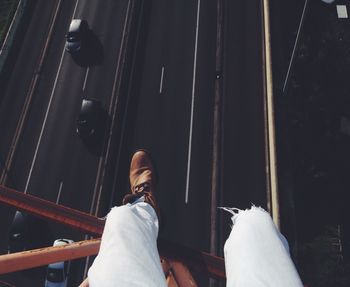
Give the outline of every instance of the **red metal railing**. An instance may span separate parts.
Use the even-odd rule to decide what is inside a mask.
[[[203,273],[210,277],[222,280],[225,280],[225,275],[224,262],[223,258],[211,255],[207,253],[188,248],[181,245],[162,240],[158,240],[158,246],[160,254],[162,258],[163,268],[168,277],[167,278],[169,286],[196,286],[189,270]],[[60,223],[99,238],[102,234],[105,221],[89,214],[60,205],[39,198],[34,196],[22,193],[4,186],[0,186],[0,201],[15,208],[45,219]],[[52,247],[12,254],[4,255],[0,256],[0,273],[11,272],[34,267],[60,261],[70,260],[87,256],[97,254],[100,242],[99,239],[78,242],[62,247]]]

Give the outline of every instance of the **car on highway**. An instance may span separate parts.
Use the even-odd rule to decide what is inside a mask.
[[[77,120],[76,131],[81,138],[85,139],[94,136],[101,122],[102,108],[101,101],[94,99],[90,99],[84,98],[82,100],[79,115]]]
[[[66,51],[73,54],[78,52],[81,50],[85,43],[87,33],[89,29],[88,24],[86,20],[78,19],[73,19],[70,24],[68,32],[66,35],[66,42],[65,47]]]
[[[8,253],[12,253],[19,252],[32,249],[40,248],[48,245],[53,240],[53,236],[47,221],[37,217],[33,216],[22,211],[17,210],[14,215],[12,222],[9,229],[8,238]]]
[[[24,251],[27,249],[28,231],[28,216],[24,213],[20,211],[16,211],[9,231],[8,253],[11,253]]]
[[[63,262],[58,262],[49,264],[47,268],[46,278],[45,283],[45,287],[66,287],[68,279],[70,267],[70,261],[61,261]],[[67,244],[73,243],[75,241],[68,239],[57,239],[56,241],[55,239],[53,246],[63,246]]]

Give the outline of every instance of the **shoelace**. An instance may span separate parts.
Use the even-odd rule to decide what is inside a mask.
[[[150,192],[150,188],[151,186],[149,182],[146,182],[142,183],[134,187],[134,192],[138,194],[142,193],[142,194],[146,192]]]

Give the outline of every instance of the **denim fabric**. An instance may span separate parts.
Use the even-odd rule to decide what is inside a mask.
[[[290,257],[288,245],[287,241],[277,229],[268,213],[261,208],[253,206],[251,209],[246,210],[230,209],[225,209],[233,214],[232,218],[233,226],[229,237],[226,242],[224,248],[226,273],[227,279],[227,287],[301,287],[303,286],[293,263]]]
[[[156,241],[159,229],[157,216],[153,208],[141,198],[132,204],[112,208],[107,217],[106,223],[102,237],[99,253],[90,269],[88,273],[89,287],[107,287],[111,286],[126,287],[140,286],[151,287],[163,287],[167,286],[161,265]]]
[[[154,209],[141,198],[130,204],[113,208],[108,215],[101,243],[100,251],[88,273],[90,287],[109,287],[113,286],[124,287],[142,286],[147,287],[163,287],[167,286],[160,262],[156,241],[158,234],[158,220]],[[233,227],[224,247],[227,282],[227,287],[303,287],[301,281],[289,254],[288,243],[275,226],[269,214],[261,208],[253,206],[250,210],[240,210],[233,208],[223,208],[232,214]]]

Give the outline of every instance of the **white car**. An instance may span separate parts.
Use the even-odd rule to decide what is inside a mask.
[[[49,264],[47,269],[47,273],[45,283],[45,287],[66,287],[67,285],[67,281],[69,273],[70,265],[70,261],[61,261],[63,262],[58,262]],[[56,241],[55,239],[53,246],[60,246],[72,243],[75,241],[68,239],[57,239]]]

